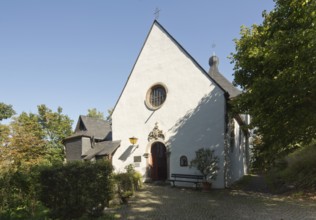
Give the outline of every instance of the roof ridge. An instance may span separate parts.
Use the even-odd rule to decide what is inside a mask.
[[[182,50],[184,54],[186,54],[191,61],[198,67],[205,76],[215,84],[224,92],[226,92],[226,90],[215,80],[211,77],[209,75],[206,71],[192,56],[188,51],[184,49],[184,48],[168,31],[155,19],[149,31],[141,49],[132,68],[124,86],[118,99],[117,100],[113,109],[113,113],[114,112],[119,101],[127,85],[132,74],[142,52],[153,29],[153,28],[155,25],[171,39],[175,44],[177,46]]]
[[[231,98],[235,97],[242,93],[239,89],[234,86],[223,74],[221,74],[218,68],[219,59],[216,55],[212,55],[209,60],[210,69],[209,70],[208,75],[215,81],[219,84],[220,84],[223,89],[228,93]]]

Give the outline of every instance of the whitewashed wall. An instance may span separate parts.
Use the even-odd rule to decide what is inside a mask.
[[[246,152],[247,146],[246,137],[237,121],[235,119],[234,121],[234,131],[235,135],[234,146],[230,146],[229,148],[230,168],[229,166],[228,178],[229,184],[230,184],[240,179],[243,175],[247,174],[247,167],[248,163],[247,161]]]
[[[68,140],[66,140],[65,144],[66,156],[66,160],[69,161],[79,160],[81,159],[82,151],[82,147],[81,149],[82,143],[81,137],[77,137],[79,138],[75,138]]]
[[[87,151],[91,149],[91,139],[87,137],[82,137],[82,155],[84,155]]]
[[[121,145],[116,152],[113,158],[113,164],[117,172],[124,171],[124,167],[129,164],[133,163],[134,156],[142,156],[142,161],[136,169],[145,175],[146,170],[146,159],[143,155],[150,152],[150,145],[148,141],[148,135],[153,129],[157,121],[159,129],[163,130],[165,137],[165,145],[170,148],[170,173],[200,174],[196,169],[187,167],[180,167],[180,156],[184,155],[188,157],[188,162],[194,158],[196,150],[202,147],[206,147],[215,149],[216,153],[220,158],[220,172],[215,183],[212,185],[216,188],[224,188],[223,168],[224,156],[224,146],[225,100],[223,91],[210,80],[205,74],[171,38],[156,24],[154,24],[141,53],[137,61],[112,115],[112,120],[113,140],[121,140]],[[156,83],[163,83],[167,89],[167,97],[165,102],[161,108],[155,111],[150,110],[146,107],[145,102],[146,94],[149,88]],[[131,146],[128,138],[134,136],[138,138],[138,148]]]

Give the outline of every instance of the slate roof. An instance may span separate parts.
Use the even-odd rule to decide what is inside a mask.
[[[241,91],[234,87],[231,82],[230,82],[219,72],[218,68],[219,60],[217,56],[213,55],[209,60],[210,69],[208,75],[215,81],[228,93],[230,98],[233,98],[241,94]]]
[[[78,137],[90,137],[90,138],[94,137],[95,140],[112,140],[112,130],[110,122],[104,120],[86,116],[80,115],[74,132],[71,136],[67,137],[63,140],[64,142],[70,139],[72,139]]]
[[[115,151],[120,145],[121,141],[105,141],[101,142],[95,143],[95,146],[87,151],[87,152],[83,154],[85,160],[89,160],[96,156],[103,155],[112,155]]]
[[[93,137],[96,139],[100,140],[111,139],[112,129],[111,131],[111,126],[110,122],[104,120],[86,116],[81,115],[79,118],[75,131],[74,135],[79,135]]]

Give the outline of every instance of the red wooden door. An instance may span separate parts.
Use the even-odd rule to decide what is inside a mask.
[[[157,142],[153,144],[151,148],[152,164],[151,176],[152,180],[166,180],[167,178],[167,166],[166,149],[165,145],[160,142]]]

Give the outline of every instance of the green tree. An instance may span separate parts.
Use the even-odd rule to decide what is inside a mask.
[[[0,124],[0,147],[4,147],[8,145],[9,144],[9,140],[10,130],[9,126]]]
[[[45,134],[43,130],[38,122],[38,117],[36,114],[23,112],[19,116],[14,118],[10,125],[12,130],[10,142],[9,146],[5,148],[6,152],[6,159],[9,160],[13,167],[18,167],[26,165],[32,165],[40,163],[45,155],[47,148],[47,143],[44,138],[45,138]]]
[[[232,103],[236,112],[246,112],[252,116],[252,126],[256,128],[264,146],[261,151],[267,159],[269,156],[272,161],[276,158],[288,153],[297,145],[311,142],[316,135],[316,116],[315,112],[316,106],[316,0],[275,0],[275,8],[269,13],[263,12],[264,22],[260,25],[254,25],[250,28],[242,27],[240,39],[235,40],[236,46],[236,51],[232,56],[232,61],[235,65],[234,83],[239,85],[245,92]]]
[[[98,109],[94,108],[91,108],[93,109],[88,109],[88,113],[87,116],[95,118],[104,120],[104,114],[101,112],[96,110]]]
[[[52,110],[48,108],[44,105],[38,105],[38,121],[44,133],[44,139],[47,144],[48,150],[47,155],[51,158],[48,160],[53,160],[62,161],[64,158],[64,146],[62,142],[64,138],[70,136],[72,132],[72,125],[73,121],[66,115],[62,114],[62,108],[58,106],[57,112],[53,112]]]
[[[4,119],[6,119],[11,117],[15,114],[15,110],[14,112],[12,105],[8,105],[3,103],[0,103],[0,121]]]
[[[4,120],[2,119],[7,119],[11,117],[15,114],[15,111],[13,109],[12,105],[8,105],[3,103],[0,103],[0,121]],[[9,126],[0,124],[0,147],[4,147],[8,145],[9,140],[9,136],[10,130]],[[1,148],[0,150],[0,155],[1,153]]]
[[[6,137],[10,137],[6,142],[1,149],[1,168],[9,165],[13,167],[28,166],[43,163],[48,163],[52,164],[58,162],[62,162],[64,159],[64,147],[62,143],[63,139],[71,134],[72,126],[72,120],[67,116],[62,114],[62,109],[59,107],[56,113],[44,105],[38,105],[38,114],[22,112],[19,116],[13,118],[9,130],[5,129],[6,133],[10,132],[10,136],[7,133]]]

